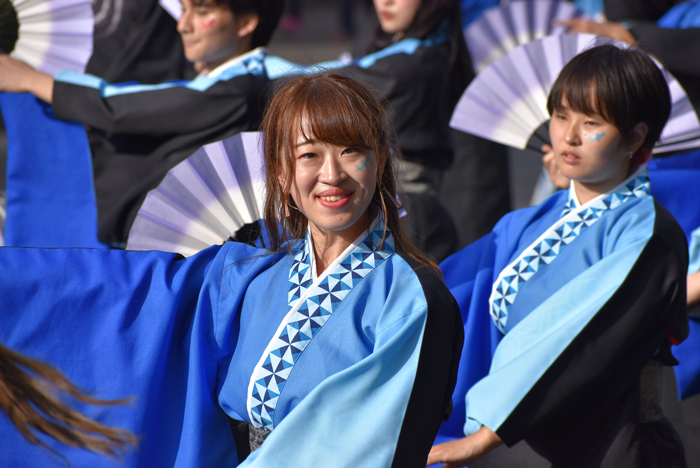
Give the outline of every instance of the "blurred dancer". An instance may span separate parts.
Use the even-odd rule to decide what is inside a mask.
[[[369,54],[342,70],[343,75],[355,76],[379,91],[390,103],[404,160],[399,163],[399,179],[407,196],[407,215],[404,219],[404,225],[415,244],[438,260],[443,259],[457,249],[457,232],[449,213],[438,197],[444,174],[454,158],[453,144],[449,122],[452,110],[473,74],[459,24],[459,6],[457,0],[374,0],[378,21],[367,50]]]
[[[0,90],[14,92],[30,92],[45,102],[52,104],[53,112],[61,119],[79,121],[90,127],[90,146],[92,150],[98,213],[98,236],[100,241],[116,247],[123,247],[136,212],[147,192],[156,187],[169,170],[204,144],[223,139],[240,132],[255,129],[261,117],[269,82],[263,63],[267,45],[277,25],[283,9],[283,0],[185,0],[178,26],[187,59],[200,64],[201,72],[196,79],[186,82],[170,82],[158,85],[112,85],[93,76],[63,71],[55,79],[7,56],[0,56]]]

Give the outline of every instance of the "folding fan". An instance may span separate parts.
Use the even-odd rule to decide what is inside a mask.
[[[149,192],[134,221],[127,244],[127,250],[162,250],[179,253],[188,256],[214,244],[221,244],[240,228],[261,218],[265,195],[265,177],[261,145],[261,133],[248,131],[222,141],[206,145],[171,170],[156,189]]]
[[[3,51],[43,72],[53,75],[65,69],[82,72],[92,53],[94,19],[90,0],[0,0],[0,31],[2,31],[0,47]]]
[[[567,20],[575,18],[592,19],[570,2],[563,0],[515,0],[506,4],[497,6],[488,10],[477,20],[464,29],[464,35],[471,57],[474,68],[477,73],[483,70],[494,61],[518,46],[549,35],[566,34],[567,27],[551,25],[553,20]]]
[[[509,52],[489,66],[474,79],[462,96],[454,111],[450,124],[453,128],[520,149],[526,148],[535,130],[550,119],[546,106],[547,98],[553,84],[564,65],[576,55],[591,47],[604,44],[613,44],[619,47],[630,47],[625,44],[611,39],[587,34],[566,34],[546,37],[521,46]],[[669,72],[659,65],[670,87],[672,106],[671,115],[661,135],[661,142],[654,147],[655,153],[691,148],[700,146],[700,122],[685,92],[677,81]]]
[[[179,20],[182,13],[182,8],[181,4],[179,0],[160,0],[159,3],[175,20]]]

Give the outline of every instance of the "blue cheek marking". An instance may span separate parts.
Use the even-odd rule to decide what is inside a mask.
[[[601,134],[596,134],[592,136],[590,135],[586,135],[587,142],[588,141],[601,141],[599,140],[607,134],[605,133],[599,133]]]
[[[368,167],[368,157],[366,157],[361,161],[361,165],[355,166],[356,167],[355,172],[359,171],[361,172],[365,171],[363,170]]]

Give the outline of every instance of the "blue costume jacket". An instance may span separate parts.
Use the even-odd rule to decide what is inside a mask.
[[[454,395],[455,413],[441,429],[441,440],[473,433],[483,424],[495,431],[508,446],[524,439],[546,459],[564,466],[603,466],[620,456],[629,461],[642,456],[634,453],[640,440],[656,439],[656,429],[640,424],[640,372],[653,359],[670,366],[676,362],[670,351],[671,343],[683,340],[688,332],[685,304],[685,280],[687,260],[684,234],[667,211],[649,195],[649,181],[645,167],[620,186],[580,206],[573,189],[558,192],[539,206],[516,211],[503,218],[490,234],[441,263],[446,282],[461,308],[465,325],[465,342],[457,388]]]
[[[390,233],[381,246],[382,224],[361,236],[317,278],[309,241],[297,241],[291,253],[272,254],[235,242],[207,249],[187,259],[168,253],[87,250],[0,248],[1,341],[28,355],[54,365],[82,387],[104,398],[135,397],[128,406],[83,408],[86,413],[108,425],[126,428],[141,437],[139,449],[127,454],[126,466],[362,467],[423,466],[442,419],[448,416],[462,339],[460,317],[455,303],[435,273],[395,253]],[[5,418],[0,420],[0,466],[45,466],[52,455],[26,443]],[[228,418],[273,431],[261,447],[239,465]],[[92,454],[51,444],[75,466],[114,466],[111,460]]]

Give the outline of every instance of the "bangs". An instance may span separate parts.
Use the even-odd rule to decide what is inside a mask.
[[[337,86],[330,86],[325,82],[316,82],[311,84],[300,91],[293,100],[288,101],[284,114],[288,116],[291,129],[297,129],[298,133],[293,131],[288,133],[287,150],[296,147],[297,143],[296,139],[300,135],[308,142],[322,142],[338,146],[351,146],[366,150],[376,151],[374,143],[383,139],[382,123],[371,111],[364,100],[359,96],[351,94]]]
[[[610,101],[605,96],[601,96],[601,90],[604,94],[605,86],[598,86],[598,76],[583,76],[579,74],[571,74],[557,86],[553,87],[548,102],[548,108],[550,115],[555,111],[560,111],[566,109],[592,116],[599,115],[605,120],[616,125],[614,118],[605,104]]]

